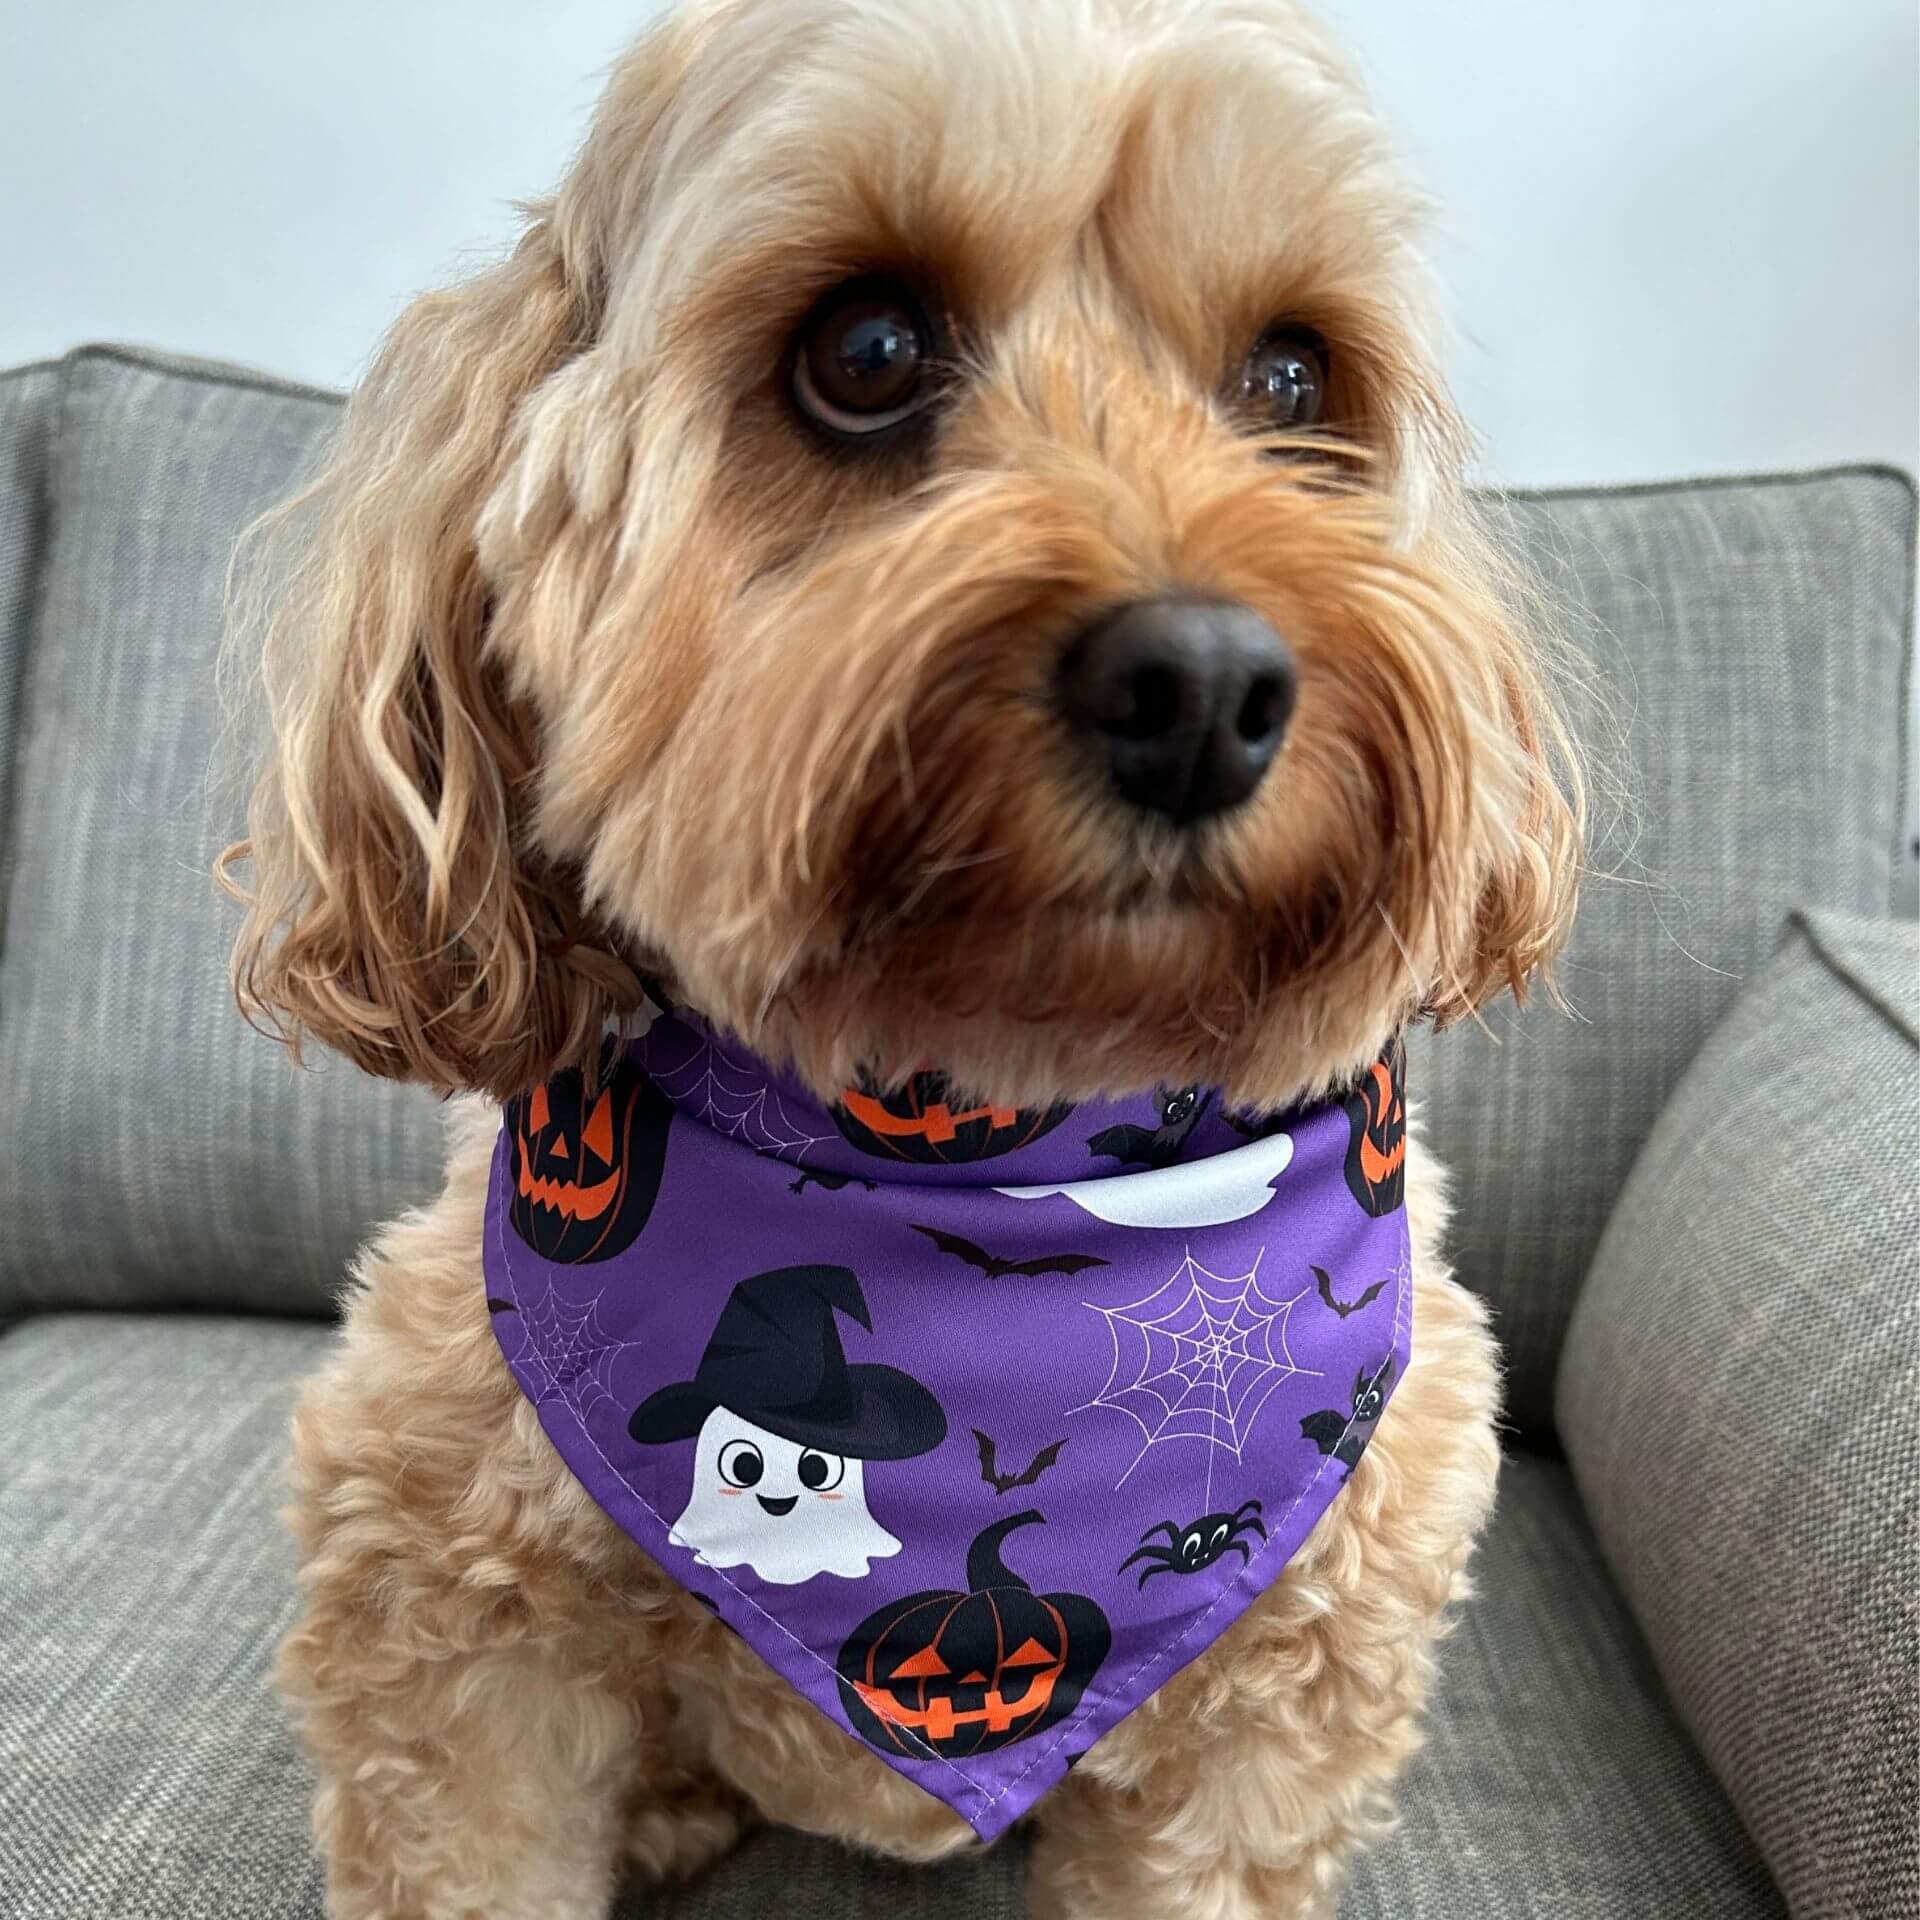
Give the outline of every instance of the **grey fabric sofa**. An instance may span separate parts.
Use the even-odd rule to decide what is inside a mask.
[[[1500,1504],[1393,1839],[1359,1866],[1343,1912],[1411,1919],[1920,1914],[1920,1215],[1919,1007],[1900,749],[1911,633],[1915,495],[1902,475],[1860,469],[1520,498],[1511,513],[1624,715],[1633,819],[1608,826],[1564,977],[1577,1019],[1540,1005],[1416,1046],[1412,1085],[1459,1180],[1462,1272],[1497,1306],[1509,1356],[1512,1433]],[[232,922],[207,877],[241,802],[212,684],[223,561],[239,527],[291,487],[337,419],[338,397],[223,367],[94,347],[0,377],[0,1561],[0,1916],[315,1917],[324,1896],[306,1832],[307,1776],[265,1678],[292,1606],[291,1555],[276,1520],[289,1396],[328,1342],[330,1298],[362,1233],[432,1185],[439,1135],[432,1101],[331,1066],[301,1075],[231,1012],[223,975]],[[938,1870],[902,1871],[785,1834],[759,1833],[690,1888],[625,1896],[627,1916],[1014,1916],[1022,1911],[1022,1841]]]

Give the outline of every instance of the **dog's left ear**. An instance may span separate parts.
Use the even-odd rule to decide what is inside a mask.
[[[1457,561],[1491,583],[1475,624],[1476,652],[1489,676],[1485,733],[1473,760],[1481,816],[1479,876],[1453,953],[1447,957],[1426,1010],[1439,1027],[1471,1015],[1506,990],[1522,1003],[1536,977],[1552,986],[1551,965],[1567,938],[1575,912],[1586,822],[1585,784],[1580,754],[1547,677],[1558,646],[1550,608],[1518,568],[1502,559],[1492,539],[1477,528],[1463,539]]]
[[[234,953],[234,985],[244,1011],[293,1046],[309,1035],[380,1076],[509,1095],[586,1053],[599,1039],[618,963],[584,939],[571,885],[528,844],[524,810],[536,754],[532,728],[489,656],[490,589],[477,563],[475,519],[500,470],[511,421],[528,394],[582,347],[593,325],[591,291],[566,257],[552,215],[541,209],[511,259],[464,284],[421,297],[402,315],[350,406],[328,465],[308,493],[263,525],[247,576],[261,605],[237,610],[236,640],[261,642],[261,682],[274,739],[243,843],[229,851],[221,871],[250,909]]]
[[[506,1096],[596,1057],[607,1019],[639,1004],[638,978],[582,910],[576,876],[542,850],[531,823],[544,741],[501,656],[499,585],[484,556],[489,505],[525,490],[524,427],[541,394],[567,382],[601,342],[617,254],[642,228],[653,145],[685,59],[684,39],[664,24],[627,55],[597,113],[595,132],[554,199],[534,204],[513,255],[471,279],[419,298],[400,317],[349,407],[331,459],[307,493],[267,518],[254,594],[237,605],[233,635],[247,653],[257,641],[273,744],[249,820],[249,836],[222,859],[222,875],[250,909],[233,954],[233,980],[243,1011],[294,1047],[309,1036],[379,1076]]]

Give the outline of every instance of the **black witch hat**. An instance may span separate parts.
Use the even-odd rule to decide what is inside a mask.
[[[945,1438],[946,1418],[933,1394],[907,1374],[888,1365],[846,1362],[834,1317],[836,1309],[872,1331],[867,1305],[854,1273],[839,1265],[799,1265],[763,1272],[734,1286],[691,1381],[671,1384],[654,1391],[632,1414],[628,1427],[634,1441],[655,1445],[693,1437],[719,1405],[792,1443],[865,1460],[901,1459],[928,1452]]]

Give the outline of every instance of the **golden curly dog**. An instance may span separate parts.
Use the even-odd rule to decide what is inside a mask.
[[[1474,520],[1417,249],[1420,211],[1350,70],[1288,0],[690,0],[620,63],[575,165],[504,262],[407,310],[351,406],[329,467],[274,524],[292,545],[258,620],[275,745],[234,870],[250,902],[235,978],[252,1016],[385,1075],[501,1098],[589,1057],[650,976],[822,1090],[933,1057],[971,1090],[1016,1105],[1201,1081],[1270,1108],[1349,1082],[1407,1022],[1460,1018],[1550,961],[1571,917],[1582,802],[1545,682],[1543,627]],[[573,1482],[499,1357],[478,1284],[491,1106],[458,1105],[445,1195],[382,1233],[361,1261],[341,1343],[294,1420],[303,1610],[279,1666],[321,1777],[316,1823],[340,1920],[598,1920],[627,1861],[656,1876],[695,1870],[755,1815],[922,1860],[970,1844],[963,1822],[830,1723],[659,1571]],[[1416,1358],[1348,1486],[1275,1586],[1211,1649],[1099,1742],[1035,1814],[1034,1911],[1079,1920],[1229,1920],[1329,1913],[1352,1846],[1381,1831],[1496,1475],[1497,1359],[1482,1310],[1448,1275],[1442,1176],[1416,1152],[1406,1182],[1417,1269]]]

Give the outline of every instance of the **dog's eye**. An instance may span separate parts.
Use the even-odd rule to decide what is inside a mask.
[[[804,413],[831,432],[851,438],[879,434],[917,414],[932,396],[932,331],[921,303],[905,285],[893,279],[867,277],[838,287],[821,302],[800,328],[792,378],[794,397]]]
[[[1243,388],[1245,399],[1265,425],[1280,429],[1309,427],[1319,420],[1326,393],[1330,360],[1324,341],[1310,328],[1289,324],[1275,324],[1256,343],[1246,365]]]

